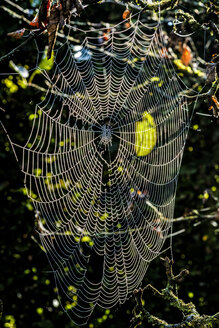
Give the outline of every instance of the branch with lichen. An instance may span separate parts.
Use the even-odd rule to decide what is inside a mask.
[[[205,30],[209,29],[212,34],[214,35],[216,42],[219,42],[219,29],[217,23],[218,25],[218,6],[216,6],[212,5],[209,9],[206,4],[206,6],[202,8],[205,8],[204,12],[198,15],[198,19],[195,18],[196,15],[194,13],[185,11],[181,9],[178,9],[175,14],[176,20],[180,21],[183,24],[189,26],[192,31],[193,32],[194,32],[201,29]],[[177,28],[175,24],[174,29],[174,31],[177,32]]]
[[[134,310],[134,316],[131,322],[130,328],[134,328],[149,323],[154,327],[165,328],[184,328],[188,327],[199,328],[215,328],[219,327],[219,312],[212,316],[206,315],[200,315],[197,310],[195,306],[192,302],[186,304],[184,301],[174,294],[174,290],[176,283],[180,282],[189,274],[188,270],[184,269],[177,275],[173,275],[173,260],[171,260],[166,256],[165,259],[161,258],[161,260],[164,265],[166,269],[167,283],[166,287],[160,291],[153,286],[149,284],[145,288],[134,291],[134,294],[136,302],[136,306]],[[143,304],[144,304],[143,298],[143,294],[145,291],[149,291],[153,293],[155,297],[161,298],[166,301],[172,306],[178,309],[183,315],[183,319],[181,322],[174,324],[170,324],[164,320],[157,317],[148,312]]]
[[[209,110],[212,110],[213,114],[214,117],[218,118],[219,116],[219,103],[217,98],[217,94],[219,89],[219,80],[218,78],[213,82],[212,82],[211,86],[207,92],[198,94],[199,95],[191,95],[187,94],[186,97],[188,101],[188,103],[191,103],[197,100],[198,99],[208,99],[210,104]]]
[[[167,9],[172,9],[176,6],[178,5],[179,0],[161,0],[150,2],[146,0],[136,0],[137,4],[141,4],[140,5],[144,10],[145,11],[149,10],[151,11],[155,11]]]

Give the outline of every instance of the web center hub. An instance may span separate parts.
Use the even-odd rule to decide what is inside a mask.
[[[105,123],[102,127],[101,132],[101,143],[104,145],[112,145],[112,131],[110,126],[106,124]]]

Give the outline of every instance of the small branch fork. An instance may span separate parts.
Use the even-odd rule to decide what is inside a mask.
[[[167,257],[163,258],[165,259],[161,258],[161,261],[164,265],[166,269],[167,283],[166,288],[159,291],[153,286],[149,284],[145,287],[143,289],[135,290],[134,294],[136,302],[136,306],[134,309],[134,316],[131,322],[130,328],[141,327],[146,327],[146,324],[149,323],[154,327],[167,328],[184,328],[188,327],[199,328],[219,328],[219,312],[214,315],[210,316],[206,315],[200,315],[197,310],[195,306],[192,302],[186,303],[181,299],[176,296],[173,291],[176,283],[180,282],[189,274],[188,270],[184,269],[177,275],[173,275],[173,260],[171,260]],[[183,316],[183,320],[179,323],[171,324],[149,313],[144,306],[143,293],[148,290],[153,293],[154,296],[161,298],[168,302],[172,306],[176,308],[181,312]]]
[[[188,104],[195,102],[198,99],[206,99],[208,100],[210,105],[209,110],[212,110],[212,114],[215,118],[219,118],[219,103],[216,95],[217,95],[219,88],[219,80],[217,77],[216,80],[213,82],[212,83],[208,91],[207,92],[196,95],[186,95],[187,101],[188,99]]]

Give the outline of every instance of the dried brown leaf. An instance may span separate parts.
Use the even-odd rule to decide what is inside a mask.
[[[7,34],[9,36],[16,39],[21,39],[26,29],[24,28],[22,28],[22,29],[14,31],[15,32],[11,32]]]
[[[206,83],[213,83],[215,81],[216,77],[216,71],[217,63],[207,63],[206,72],[207,80],[206,78]]]
[[[48,23],[49,18],[50,14],[51,2],[51,0],[42,0],[42,1],[39,11],[39,27],[41,28],[45,28]]]
[[[54,6],[53,8],[52,6],[50,13],[49,22],[47,27],[48,35],[48,42],[49,46],[48,49],[47,58],[50,59],[51,57],[52,50],[54,49],[55,41],[56,43],[57,33],[59,28],[60,20],[60,8],[56,6]]]

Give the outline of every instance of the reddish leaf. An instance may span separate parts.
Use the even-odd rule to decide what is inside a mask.
[[[50,0],[47,0],[47,16],[48,18],[49,9],[50,11],[51,1]]]
[[[34,27],[39,28],[39,16],[38,13],[30,23],[29,25],[33,26]]]
[[[212,97],[212,100],[217,108],[219,109],[219,103],[216,96],[214,94]]]
[[[39,11],[39,27],[41,28],[45,28],[48,23],[49,15],[50,17],[51,1],[49,0],[42,0],[42,1]]]
[[[103,33],[103,38],[106,42],[107,41],[109,40],[109,37],[107,33]]]
[[[123,17],[124,20],[130,17],[131,11],[127,9],[123,12],[122,18]]]
[[[219,117],[219,103],[217,98],[214,94],[212,97],[211,95],[211,107],[210,105],[209,110],[212,110],[213,112],[213,116],[217,118]]]
[[[183,45],[183,49],[181,59],[182,63],[186,66],[188,66],[190,62],[192,59],[192,53],[190,47],[186,45]]]
[[[126,29],[130,28],[131,24],[128,22],[125,23],[125,28],[128,28]]]
[[[169,59],[167,58],[169,58],[167,48],[165,47],[164,46],[161,50],[162,57]]]
[[[8,33],[7,35],[13,38],[17,39],[21,39],[26,29],[24,27],[23,29],[17,30],[13,32]]]

